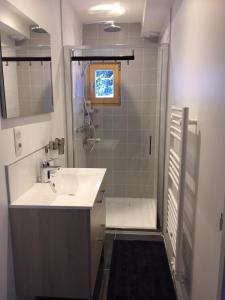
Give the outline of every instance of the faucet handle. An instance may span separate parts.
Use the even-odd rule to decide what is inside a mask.
[[[59,138],[55,138],[55,141],[53,143],[53,150],[58,150],[59,148],[59,143],[60,139]]]
[[[64,138],[55,138],[55,141],[50,141],[48,145],[45,147],[45,151],[47,154],[49,150],[58,150],[58,153],[59,155],[64,154],[64,150],[65,140]]]
[[[50,165],[48,160],[41,160],[40,164],[42,168],[45,168],[49,166]]]
[[[58,145],[58,150],[60,155],[64,154],[64,150],[65,140],[66,139],[62,138],[60,140],[59,138]]]

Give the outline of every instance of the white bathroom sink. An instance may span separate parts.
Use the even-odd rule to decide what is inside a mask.
[[[75,168],[61,168],[53,174],[51,174],[50,183],[36,183],[16,200],[10,204],[10,207],[34,207],[41,208],[39,207],[60,208],[89,208],[93,207],[96,198],[106,172],[106,169]]]
[[[51,174],[50,179],[50,185],[54,193],[62,195],[66,195],[75,196],[78,188],[78,176],[77,176],[74,174],[63,173],[59,171],[55,172],[57,173]]]

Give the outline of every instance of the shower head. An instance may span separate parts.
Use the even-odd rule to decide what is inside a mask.
[[[114,22],[113,22],[106,24],[106,26],[104,27],[104,31],[107,32],[117,32],[121,30],[121,27],[117,25],[114,24]]]
[[[117,32],[121,30],[121,27],[117,25],[115,25],[114,21],[110,20],[112,21],[99,21],[91,23],[86,23],[86,25],[101,24],[105,25],[104,27],[104,31],[107,32]]]
[[[47,31],[38,25],[33,25],[35,26],[31,26],[31,31],[37,33],[47,33]]]

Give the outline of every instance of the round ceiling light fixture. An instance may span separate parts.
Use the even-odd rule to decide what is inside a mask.
[[[118,3],[114,3],[110,4],[103,4],[91,7],[89,10],[89,13],[92,14],[105,14],[111,16],[120,16],[124,14],[125,12],[125,8],[123,7]]]

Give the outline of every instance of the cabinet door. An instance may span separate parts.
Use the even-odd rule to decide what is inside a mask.
[[[101,254],[103,246],[105,233],[106,214],[105,203],[105,190],[101,189],[98,195],[95,203],[91,212],[91,289],[93,294],[96,278],[99,266]]]

